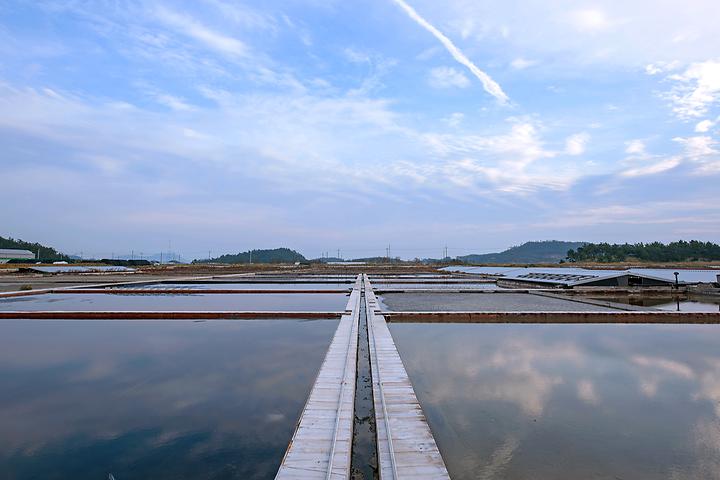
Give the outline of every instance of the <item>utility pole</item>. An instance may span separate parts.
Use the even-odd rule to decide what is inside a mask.
[[[134,260],[134,250],[131,250],[131,260]]]
[[[340,249],[338,249],[337,252],[337,258],[340,259],[341,259],[340,253]]]
[[[251,249],[249,253],[250,257],[250,262],[248,263],[252,264],[253,263],[252,260],[252,255],[253,251]]]

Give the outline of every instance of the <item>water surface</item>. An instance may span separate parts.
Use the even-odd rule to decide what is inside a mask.
[[[641,298],[625,296],[617,296],[611,297],[605,296],[595,298],[596,300],[609,301],[622,304],[649,307],[662,310],[670,311],[693,312],[720,312],[720,297],[714,297],[705,296],[686,298],[688,297],[649,297]]]
[[[411,293],[391,293],[379,295],[379,301],[384,309],[395,311],[523,311],[527,312],[538,311],[618,311],[612,308],[581,303],[574,301],[521,293]]]
[[[25,311],[133,311],[137,310],[148,311],[321,311],[344,311],[349,297],[345,294],[171,294],[149,294],[145,295],[129,294],[44,294],[10,298],[0,300],[0,310]]]
[[[338,321],[258,320],[199,322],[167,321],[60,321],[14,320],[0,323],[0,479],[107,479],[110,473],[117,479],[270,479],[275,475]]]
[[[305,282],[299,283],[242,283],[206,282],[208,283],[170,283],[139,285],[128,285],[114,288],[147,289],[157,290],[170,289],[205,290],[209,289],[228,290],[346,290],[350,291],[354,285],[347,283],[309,283]]]
[[[686,480],[720,480],[720,325],[554,325],[390,324],[390,328],[419,399],[453,479],[573,480],[578,479]]]

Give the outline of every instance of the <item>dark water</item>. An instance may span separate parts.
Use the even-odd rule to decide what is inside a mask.
[[[420,401],[453,479],[573,480],[577,479],[682,480],[720,480],[720,326],[686,325],[530,325],[430,324],[389,324]]]
[[[337,324],[334,320],[310,321],[294,320],[186,322],[118,321],[1,321],[0,325],[0,479],[107,479],[111,472],[116,479],[273,479]]]
[[[351,480],[372,480],[378,478],[377,465],[377,451],[376,430],[369,348],[367,317],[364,293],[360,303],[358,338],[358,348],[356,366],[357,370],[355,391],[353,437],[352,441],[351,470]]]
[[[44,294],[4,299],[0,300],[0,310],[35,311],[49,310],[86,311],[131,311],[135,310],[154,311],[278,311],[344,311],[349,297],[344,294],[198,294],[190,295],[155,295],[87,294]]]
[[[520,293],[416,293],[382,294],[379,299],[383,307],[393,311],[615,311],[614,309],[566,300]]]
[[[687,298],[688,297],[676,298],[671,297],[661,298],[655,298],[651,297],[645,298],[640,298],[624,296],[625,297],[610,297],[594,298],[597,300],[608,301],[631,305],[647,307],[670,311],[701,312],[720,312],[720,298],[707,296]]]

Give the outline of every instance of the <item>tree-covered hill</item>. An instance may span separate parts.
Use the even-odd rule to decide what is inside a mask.
[[[720,245],[710,242],[693,241],[680,241],[664,244],[659,242],[630,244],[589,243],[575,250],[571,249],[567,253],[568,260],[572,262],[601,262],[606,263],[633,260],[661,262],[709,261],[720,260]]]
[[[71,258],[59,252],[55,249],[38,243],[33,243],[9,237],[7,238],[0,236],[0,248],[7,249],[21,249],[28,250],[37,255],[39,251],[39,258],[44,261],[53,261],[68,260]]]
[[[235,254],[227,254],[211,259],[194,260],[193,263],[226,263],[230,264],[247,263],[284,263],[307,262],[306,258],[302,255],[294,250],[286,248],[277,248],[275,249],[262,249],[243,252]]]
[[[569,250],[578,248],[585,244],[585,242],[571,242],[551,240],[552,241],[535,241],[527,242],[521,245],[512,247],[502,252],[485,254],[474,254],[456,257],[458,261],[471,264],[502,263],[557,263],[565,259]]]

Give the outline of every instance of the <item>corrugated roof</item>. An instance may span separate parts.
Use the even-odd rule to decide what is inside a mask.
[[[22,249],[0,249],[0,256],[4,257],[8,256],[19,255],[25,256],[29,255],[33,257],[36,255],[32,252],[28,250]]]

